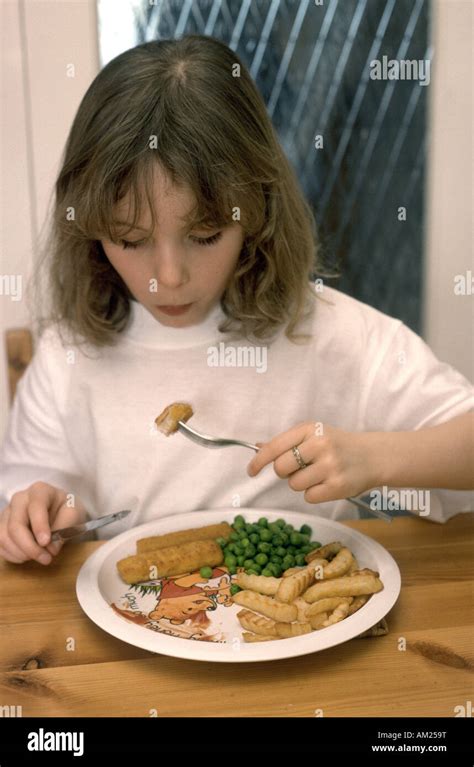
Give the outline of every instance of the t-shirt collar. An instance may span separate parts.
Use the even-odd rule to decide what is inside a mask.
[[[199,323],[188,327],[176,328],[164,325],[149,312],[142,304],[135,300],[130,300],[130,315],[128,325],[121,335],[125,339],[145,346],[161,348],[186,348],[217,340],[224,335],[219,333],[218,328],[219,324],[226,318],[219,302],[210,310],[205,318]]]

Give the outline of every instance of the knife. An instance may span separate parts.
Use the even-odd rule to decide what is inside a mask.
[[[109,524],[124,518],[130,513],[130,510],[123,510],[118,512],[100,517],[96,519],[83,523],[53,531],[51,538],[51,542],[58,541],[66,541],[73,537]]]

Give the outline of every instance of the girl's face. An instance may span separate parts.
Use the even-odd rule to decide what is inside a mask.
[[[107,240],[101,240],[105,254],[137,300],[150,311],[155,318],[164,325],[179,328],[193,325],[201,322],[220,299],[235,269],[244,240],[243,230],[239,223],[232,223],[224,228],[210,230],[201,228],[189,229],[183,219],[192,209],[194,202],[191,190],[175,186],[158,167],[154,176],[154,202],[158,223],[153,238],[145,243],[143,239],[144,233],[140,229],[130,232],[120,245]],[[127,198],[123,199],[116,211],[117,221],[126,222],[127,208]],[[140,226],[144,227],[148,222],[140,221]]]

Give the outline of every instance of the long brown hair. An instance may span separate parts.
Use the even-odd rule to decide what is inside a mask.
[[[151,236],[155,223],[152,189],[153,166],[157,161],[175,183],[189,185],[196,201],[192,224],[226,225],[232,222],[233,211],[240,209],[240,220],[245,236],[237,267],[220,301],[226,317],[219,330],[264,340],[284,324],[286,336],[294,341],[309,338],[294,332],[316,295],[309,282],[311,275],[324,274],[319,263],[316,227],[312,211],[304,198],[293,171],[281,147],[262,98],[244,65],[235,53],[222,42],[209,36],[191,35],[181,39],[153,41],[127,50],[108,63],[98,74],[83,97],[69,133],[55,187],[55,197],[49,233],[38,268],[46,267],[49,314],[37,318],[40,328],[55,321],[70,329],[77,344],[82,338],[96,346],[114,345],[127,323],[132,295],[105,255],[100,239],[117,240],[113,209],[127,192],[130,196],[134,227],[141,218],[143,190],[152,219]],[[42,286],[41,276],[34,274],[34,285]]]

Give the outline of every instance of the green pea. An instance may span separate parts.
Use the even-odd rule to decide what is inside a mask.
[[[285,527],[286,523],[284,519],[280,518],[278,519],[277,519],[275,524],[279,525],[281,527]]]
[[[237,557],[237,565],[240,567],[242,567],[246,558],[244,554]]]
[[[256,533],[251,533],[249,537],[250,540],[252,544],[256,545],[258,544],[260,539],[258,534]]]
[[[248,546],[252,545],[250,543],[250,541],[247,537],[240,539],[240,544],[245,550]]]
[[[283,531],[279,534],[282,540],[282,544],[280,545],[284,546],[288,544],[289,540],[289,534]]]
[[[305,554],[309,553],[312,549],[311,545],[310,544],[306,544],[301,547],[301,553]]]
[[[311,541],[309,545],[311,546],[311,550],[313,550],[321,547],[321,543],[317,541]]]
[[[244,528],[240,530],[239,531],[239,535],[240,543],[242,539],[247,538],[247,534]]]
[[[267,566],[262,570],[261,575],[268,577],[274,577],[274,572]]]
[[[230,591],[231,595],[235,595],[237,593],[242,590],[237,584],[232,584],[230,588]]]
[[[224,548],[227,544],[227,539],[223,538],[224,537],[220,537],[216,539],[216,543],[222,548]]]
[[[269,524],[268,529],[273,533],[271,534],[275,535],[280,533],[280,527],[277,523],[273,522]]]
[[[254,560],[252,559],[245,559],[243,565],[246,570],[253,567],[254,565]]]
[[[268,542],[272,540],[273,534],[270,530],[271,529],[263,528],[260,533],[260,540],[263,542]]]
[[[225,564],[228,568],[232,567],[236,567],[237,561],[236,557],[231,554],[230,554],[225,557]]]
[[[257,535],[260,531],[260,528],[258,524],[256,523],[252,523],[251,525],[252,531],[253,533],[257,533]]]
[[[243,547],[237,544],[234,544],[233,549],[235,555],[238,556],[242,555],[244,552],[244,551]]]
[[[296,552],[297,551],[295,546],[288,546],[286,550],[287,554],[293,556]]]
[[[272,570],[274,577],[279,578],[283,572],[282,567],[274,563],[271,563],[272,567]]]
[[[237,573],[237,567],[235,566],[228,566],[228,570],[230,575],[233,575]]]
[[[296,546],[300,545],[301,540],[300,533],[296,532],[292,532],[290,535],[290,541],[291,545]]]
[[[263,517],[259,519],[258,522],[259,527],[266,527],[268,526],[268,522],[267,518]]]
[[[282,565],[285,570],[291,568],[295,566],[295,560],[293,556],[287,556],[283,561]]]
[[[305,534],[301,534],[300,532],[300,546],[308,544],[310,540],[309,536]]]
[[[312,534],[312,528],[305,524],[303,525],[302,525],[300,529],[300,533],[303,534],[308,535],[310,538]]]
[[[275,553],[278,557],[282,557],[282,558],[286,556],[287,551],[283,546],[279,546],[278,548],[277,546]]]
[[[245,520],[243,516],[241,515],[237,515],[234,520],[233,525],[234,527],[238,526],[245,525]]]
[[[208,566],[205,566],[200,569],[200,574],[202,578],[207,579],[211,578],[213,573],[212,568]]]
[[[250,568],[246,570],[245,569],[246,574],[251,575],[258,575],[259,573],[256,569]]]
[[[260,565],[266,565],[268,561],[268,559],[267,555],[263,553],[259,553],[255,558],[255,561]]]
[[[253,525],[249,523],[245,525],[245,529],[247,533],[247,534],[251,534],[253,531],[252,526]]]
[[[270,543],[266,542],[260,542],[257,547],[258,551],[267,554],[271,551],[271,547]]]
[[[305,559],[305,555],[303,554],[297,554],[295,558],[296,564],[298,566],[303,566],[306,564]]]
[[[283,542],[282,538],[279,534],[272,536],[272,545],[276,547],[280,546]]]
[[[274,555],[270,557],[270,561],[273,563],[280,565],[282,564],[283,560],[283,559],[277,556]]]
[[[233,531],[230,535],[230,540],[235,542],[239,540],[239,535],[237,532]]]
[[[257,552],[256,548],[253,544],[249,544],[249,546],[245,548],[245,553],[248,558],[250,558],[254,557]]]
[[[294,531],[294,526],[290,524],[287,524],[284,529],[284,531],[288,534],[292,534],[290,533]]]

